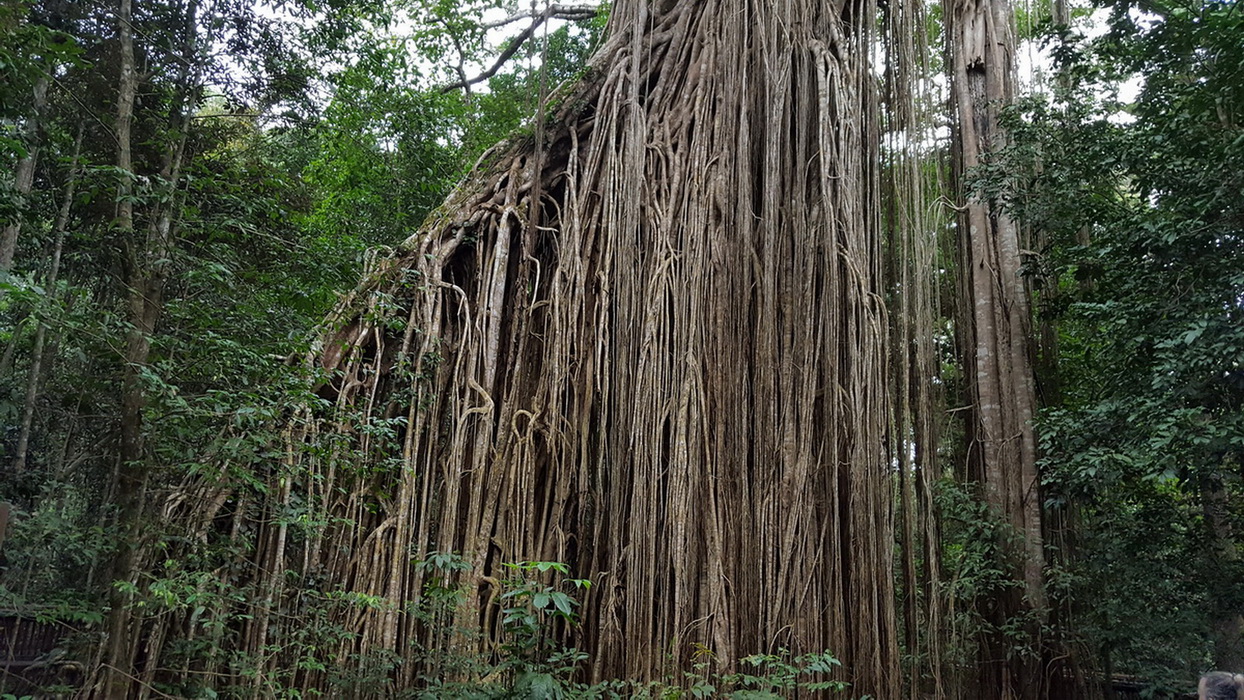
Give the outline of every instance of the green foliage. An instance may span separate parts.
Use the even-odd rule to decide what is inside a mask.
[[[509,573],[497,598],[505,641],[495,659],[453,649],[453,643],[434,644],[417,652],[416,660],[425,665],[421,678],[425,689],[416,693],[417,697],[488,698],[547,698],[592,697],[598,689],[575,682],[574,677],[588,655],[563,645],[557,631],[575,627],[578,619],[574,611],[580,604],[570,591],[586,592],[592,587],[589,580],[568,578],[568,566],[558,562],[524,562],[504,564]],[[451,583],[456,574],[470,570],[470,564],[454,553],[433,552],[415,566],[429,576],[422,600],[410,611],[433,629],[433,640],[470,639],[479,634],[477,630],[451,629],[454,610],[464,592]]]
[[[565,634],[578,624],[579,595],[586,595],[592,589],[590,580],[569,578],[569,566],[559,562],[523,562],[503,564],[509,572],[496,599],[506,640],[494,659],[448,650],[449,644],[421,650],[414,658],[427,666],[421,679],[425,687],[414,697],[524,700],[610,698],[648,698],[665,700],[718,697],[748,699],[792,697],[800,692],[845,692],[850,684],[831,678],[842,664],[829,652],[793,656],[783,648],[771,654],[755,654],[739,661],[739,672],[714,673],[715,655],[706,647],[696,645],[696,672],[688,672],[683,679],[643,683],[621,679],[588,685],[575,680],[589,656],[564,644]],[[464,591],[451,583],[456,575],[471,568],[462,557],[451,553],[431,553],[415,566],[430,575],[421,601],[411,612],[432,626],[448,625]],[[470,638],[476,630],[442,629],[438,639]]]
[[[801,655],[792,658],[787,650],[781,649],[775,654],[755,654],[742,659],[742,665],[748,670],[744,672],[724,675],[722,679],[723,686],[740,688],[729,693],[729,697],[739,699],[781,698],[798,690],[844,692],[849,686],[847,682],[828,680],[807,681],[800,678],[806,675],[829,674],[842,663],[828,652]]]
[[[788,649],[781,648],[772,653],[757,653],[737,661],[738,670],[730,672],[715,671],[718,661],[714,651],[697,643],[693,657],[695,670],[685,672],[681,683],[670,680],[646,683],[619,681],[603,685],[610,693],[621,693],[620,697],[668,700],[682,700],[706,698],[731,698],[735,700],[777,700],[781,698],[800,697],[805,693],[815,693],[818,697],[846,692],[851,684],[831,678],[842,664],[830,651],[793,656]]]
[[[462,157],[456,142],[465,114],[459,97],[415,90],[401,74],[403,60],[392,50],[378,53],[371,62],[349,69],[337,78],[337,93],[315,133],[314,152],[304,173],[309,183],[322,194],[305,224],[331,245],[340,246],[335,240],[347,233],[356,248],[349,260],[356,263],[366,245],[395,245],[411,235],[430,209],[439,203],[462,172]]]
[[[1047,612],[1024,607],[1020,614],[1004,619],[995,619],[985,613],[990,602],[1023,594],[1024,584],[1015,578],[1016,563],[1012,558],[1020,551],[1021,534],[997,516],[980,496],[976,485],[944,479],[937,483],[935,493],[937,508],[942,515],[941,552],[942,583],[939,595],[946,607],[951,635],[941,652],[949,668],[960,673],[970,673],[980,661],[978,645],[982,639],[1005,649],[1009,657],[1032,657],[1041,655],[1042,640],[1033,638],[1032,630],[1049,631],[1042,628],[1041,618]]]
[[[82,49],[71,35],[56,30],[35,10],[33,2],[17,1],[0,3],[0,169],[11,174],[18,160],[38,152],[39,131],[31,127],[42,117],[36,104],[35,94],[37,85],[47,86],[50,75],[67,67],[81,66]],[[12,177],[0,178],[0,226],[31,218],[36,204],[18,194]]]

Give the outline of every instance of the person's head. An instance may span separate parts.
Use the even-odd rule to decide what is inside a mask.
[[[1223,672],[1210,672],[1201,677],[1198,687],[1198,700],[1244,700],[1244,675],[1234,674]]]

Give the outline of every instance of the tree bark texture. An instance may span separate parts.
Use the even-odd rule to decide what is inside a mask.
[[[946,644],[938,533],[934,489],[940,475],[938,447],[943,401],[935,343],[938,306],[935,278],[939,232],[947,229],[950,218],[942,207],[931,206],[945,191],[944,153],[926,147],[937,140],[936,125],[942,117],[944,99],[928,78],[932,73],[926,7],[919,3],[895,3],[884,6],[885,85],[883,113],[888,126],[882,141],[884,207],[886,283],[890,325],[891,424],[889,428],[897,470],[898,508],[896,523],[902,576],[897,594],[902,625],[902,649],[920,651],[904,655],[903,676],[909,698],[942,698],[948,693],[942,651]]]
[[[1036,406],[1030,335],[1030,297],[1023,278],[1018,225],[1005,213],[988,201],[964,201],[958,225],[960,244],[961,303],[966,306],[960,320],[963,356],[971,405],[969,461],[971,473],[981,486],[984,497],[1005,530],[1000,536],[1000,552],[1022,588],[987,615],[994,627],[1023,616],[1027,630],[1036,634],[1045,606],[1041,509],[1033,420]],[[950,0],[946,8],[952,99],[957,111],[956,164],[960,177],[1005,143],[1006,137],[998,123],[998,110],[1014,99],[1014,82],[1012,12],[1008,0]],[[1007,659],[1001,638],[983,645],[980,685],[981,697],[1040,697],[1042,673],[1036,661]],[[1039,634],[1030,642],[1039,647]]]

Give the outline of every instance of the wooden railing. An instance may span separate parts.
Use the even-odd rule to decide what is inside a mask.
[[[56,664],[50,657],[61,641],[71,630],[62,624],[43,622],[21,616],[0,614],[0,667],[11,671]]]

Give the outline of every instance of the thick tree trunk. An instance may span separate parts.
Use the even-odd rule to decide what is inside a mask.
[[[1020,544],[1012,546],[1004,532],[999,548],[1022,587],[1017,595],[996,605],[992,616],[995,627],[1022,615],[1030,633],[1037,634],[1045,607],[1041,506],[1033,421],[1036,404],[1031,356],[1029,295],[1022,275],[1018,226],[1008,215],[987,201],[966,201],[959,224],[962,275],[966,276],[963,303],[969,306],[961,320],[969,343],[963,348],[973,407],[971,456],[985,497],[1000,522],[1012,529]],[[978,165],[989,152],[1003,146],[1006,138],[998,123],[998,110],[1014,98],[1012,13],[1008,0],[950,0],[946,10],[953,100],[957,109],[957,168],[960,175]],[[1032,655],[1008,655],[999,635],[985,643],[980,690],[984,697],[1039,697],[1042,691],[1040,667]],[[1031,643],[1041,644],[1038,634]]]
[[[915,378],[936,363],[930,324],[907,319],[931,313],[934,246],[909,232],[895,232],[887,249],[882,221],[881,106],[876,78],[877,8],[870,0],[703,0],[696,2],[622,1],[613,9],[610,38],[579,85],[561,90],[535,138],[518,136],[482,158],[484,165],[392,257],[371,261],[362,282],[333,314],[314,361],[333,376],[319,395],[336,400],[332,414],[287,427],[289,459],[273,472],[254,513],[238,513],[257,545],[245,567],[259,596],[228,615],[247,618],[240,651],[260,660],[258,676],[230,679],[264,693],[275,682],[266,670],[297,668],[296,686],[334,694],[327,677],[287,644],[304,620],[286,612],[315,604],[334,636],[314,651],[324,663],[361,676],[366,659],[404,658],[384,693],[424,673],[446,674],[436,655],[491,654],[510,638],[498,618],[510,561],[557,560],[595,583],[579,610],[583,626],[548,630],[593,655],[589,678],[678,679],[701,659],[723,672],[751,652],[833,652],[856,693],[887,699],[918,694],[900,669],[894,541],[895,503],[904,504],[904,587],[927,602],[909,601],[908,646],[937,637],[937,579],[931,497],[936,464],[933,388]],[[435,552],[459,553],[473,568],[435,578],[419,564]],[[299,531],[272,515],[294,502],[316,508],[317,529]],[[431,584],[465,591],[457,608],[424,614]],[[327,602],[311,601],[294,581],[311,581],[342,594]],[[913,159],[890,195],[900,201],[921,177]],[[894,227],[924,227],[915,198],[894,219]],[[903,289],[891,309],[887,284]],[[222,663],[203,675],[235,672]],[[912,256],[887,267],[886,255]]]

